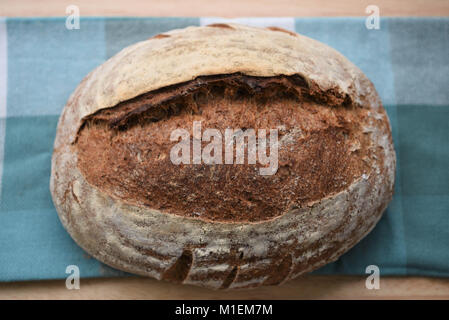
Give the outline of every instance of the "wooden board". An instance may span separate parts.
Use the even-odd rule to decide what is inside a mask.
[[[368,290],[365,286],[366,277],[356,276],[328,276],[308,275],[279,286],[262,287],[254,289],[217,291],[190,286],[184,286],[151,279],[134,277],[128,278],[80,279],[80,290],[67,290],[65,284],[65,280],[61,280],[9,283],[0,283],[0,299],[138,299],[449,299],[449,279],[410,277],[405,278],[395,277],[380,277],[380,290]]]
[[[75,4],[79,7],[81,15],[96,16],[218,16],[222,17],[279,16],[366,16],[365,9],[368,5],[375,4],[380,8],[380,15],[389,16],[447,16],[449,12],[449,1],[445,0],[362,0],[329,1],[317,0],[307,0],[303,1],[293,0],[225,0],[151,0],[147,1],[143,0],[112,1],[106,0],[46,0],[42,1],[30,0],[2,0],[0,7],[0,16],[66,16],[65,10],[68,5]]]

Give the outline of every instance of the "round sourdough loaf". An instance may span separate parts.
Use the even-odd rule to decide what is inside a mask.
[[[395,157],[388,118],[373,85],[361,71],[335,50],[315,40],[278,28],[256,28],[233,24],[217,24],[204,27],[190,27],[161,34],[126,48],[87,75],[69,99],[59,120],[52,162],[50,188],[61,222],[76,242],[91,255],[110,266],[133,273],[176,282],[214,288],[243,288],[279,284],[334,261],[366,235],[376,224],[392,197],[395,171]],[[250,129],[276,129],[278,133],[278,169],[273,175],[260,175],[261,164],[173,164],[170,159],[170,150],[178,142],[169,140],[174,129],[184,129],[192,134],[194,121],[201,122],[202,128],[213,128],[223,132],[228,128],[240,128],[243,133]]]

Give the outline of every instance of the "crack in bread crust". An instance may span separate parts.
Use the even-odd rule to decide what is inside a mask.
[[[114,107],[102,110],[86,118],[79,132],[76,144],[78,155],[78,167],[89,182],[105,192],[126,202],[133,203],[180,215],[216,221],[261,221],[282,215],[293,207],[299,207],[328,195],[341,191],[363,173],[368,174],[371,169],[361,159],[369,154],[369,135],[362,132],[362,127],[366,119],[367,109],[352,106],[345,97],[337,97],[331,93],[318,95],[300,76],[256,77],[235,74],[200,77],[190,82],[151,92],[121,103]],[[214,165],[198,164],[174,165],[170,159],[170,150],[178,142],[170,141],[170,133],[177,129],[187,129],[192,136],[193,121],[201,121],[203,128],[218,129],[223,135],[227,128],[260,130],[278,129],[279,135],[279,169],[273,176],[261,176],[258,171],[260,164],[249,164],[247,156],[244,164],[218,164]],[[209,143],[203,142],[203,147]]]

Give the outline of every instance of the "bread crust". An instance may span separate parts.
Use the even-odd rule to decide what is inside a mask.
[[[360,70],[339,53],[325,45],[304,36],[283,32],[278,29],[261,29],[232,24],[227,26],[195,27],[172,31],[128,47],[91,72],[81,83],[69,99],[59,121],[52,160],[50,187],[54,203],[62,223],[75,241],[91,255],[110,266],[136,274],[217,289],[254,287],[281,283],[335,260],[354,245],[374,227],[391,199],[394,185],[395,157],[388,118],[373,85]],[[78,168],[74,143],[84,120],[99,110],[106,109],[150,91],[192,80],[202,76],[234,73],[263,77],[299,75],[315,90],[347,100],[354,106],[368,109],[369,117],[363,129],[371,137],[372,158],[366,159],[372,170],[359,177],[342,191],[293,209],[280,216],[259,222],[215,222],[181,216],[126,202],[110,195],[88,183]]]

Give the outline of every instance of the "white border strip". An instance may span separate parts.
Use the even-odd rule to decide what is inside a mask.
[[[215,23],[235,23],[242,24],[250,26],[259,27],[267,27],[272,26],[282,28],[290,31],[295,32],[295,20],[293,17],[287,18],[289,17],[267,17],[245,18],[231,18],[231,19],[215,17],[200,17],[200,25],[202,26]]]

